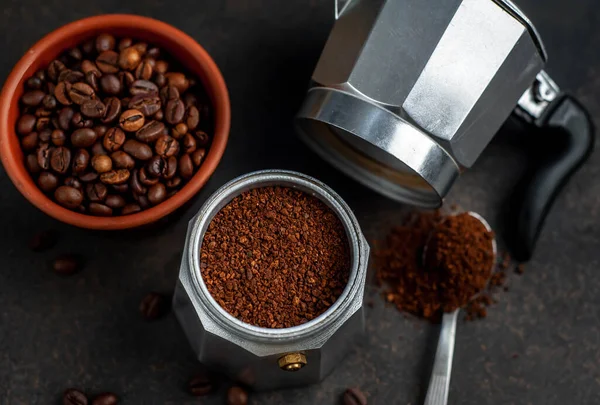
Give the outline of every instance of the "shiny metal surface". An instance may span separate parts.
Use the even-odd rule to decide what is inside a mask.
[[[441,205],[443,195],[447,193],[449,187],[459,175],[459,167],[448,153],[429,137],[393,113],[373,103],[368,102],[341,91],[318,87],[310,90],[303,106],[298,113],[296,123],[298,132],[308,145],[324,159],[360,182],[395,200],[402,201],[410,200],[422,206],[435,208]]]
[[[350,0],[336,5],[337,19],[312,76],[312,87],[339,90],[365,102],[358,110],[351,112],[368,121],[359,128],[331,125],[343,140],[352,140],[358,137],[362,139],[392,137],[385,144],[397,144],[397,132],[372,133],[387,125],[376,123],[374,119],[389,120],[382,114],[372,114],[372,104],[385,109],[430,138],[455,161],[457,167],[467,168],[471,166],[515,107],[519,99],[542,68],[546,54],[532,25],[512,3],[488,0],[448,0],[434,4],[420,0]],[[409,184],[397,185],[394,191],[387,190],[388,180],[372,181],[382,176],[378,170],[358,175],[355,165],[335,165],[386,195],[414,205],[432,206],[433,198],[423,197],[422,184],[417,184],[416,189]],[[301,111],[302,121],[322,108],[321,101],[309,92]],[[448,176],[444,180],[450,182],[444,186],[432,185],[431,179],[424,179],[438,193],[439,203],[457,176]],[[418,166],[428,172],[444,171],[434,167],[437,163],[445,164],[444,160],[429,159]],[[409,151],[420,146],[404,138],[400,146]],[[347,113],[339,110],[329,110],[326,115],[333,118]],[[401,160],[414,171],[415,163]],[[380,161],[384,166],[395,168],[389,161]],[[365,150],[370,157],[376,159],[375,153]],[[402,175],[407,171],[403,167],[396,171]],[[316,127],[328,124],[324,119]],[[331,153],[320,150],[322,156]],[[399,186],[408,190],[400,193]],[[303,138],[313,140],[317,135]]]
[[[244,175],[226,184],[210,197],[190,223],[178,281],[174,297],[174,308],[176,315],[200,361],[218,367],[235,379],[258,389],[272,389],[318,382],[330,372],[364,330],[363,299],[364,287],[369,255],[369,247],[352,212],[339,196],[324,184],[310,177],[294,172],[269,170]],[[208,291],[201,276],[199,254],[204,233],[216,213],[235,197],[247,190],[272,185],[278,185],[296,188],[315,196],[328,205],[339,217],[347,232],[352,260],[349,281],[343,293],[329,309],[318,317],[305,324],[289,328],[279,329],[262,328],[245,323],[230,315],[218,305]],[[307,364],[301,369],[292,373],[280,369],[278,361],[281,356],[288,353],[301,353],[305,355]]]
[[[560,93],[560,89],[558,86],[543,69],[536,77],[535,81],[532,84],[519,99],[517,109],[514,111],[527,122],[534,123],[543,116],[544,112],[549,105]]]

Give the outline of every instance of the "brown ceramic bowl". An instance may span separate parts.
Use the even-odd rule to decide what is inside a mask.
[[[224,152],[228,138],[230,126],[230,105],[228,93],[224,80],[217,66],[205,50],[191,37],[170,25],[153,19],[134,15],[102,15],[76,21],[57,29],[40,40],[18,62],[7,79],[0,96],[0,157],[7,173],[17,188],[30,202],[49,215],[63,222],[84,228],[110,230],[133,228],[154,222],[171,213],[184,204],[202,188],[216,168]],[[189,72],[199,78],[211,100],[214,120],[214,136],[211,146],[204,162],[193,177],[179,192],[159,205],[132,215],[109,217],[100,217],[82,214],[64,208],[53,201],[39,189],[24,165],[24,157],[15,128],[19,113],[19,100],[24,91],[24,81],[35,73],[39,69],[46,68],[50,62],[67,49],[103,32],[107,32],[117,36],[128,36],[159,46],[182,64]]]

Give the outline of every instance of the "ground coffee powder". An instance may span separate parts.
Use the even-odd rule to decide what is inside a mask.
[[[269,328],[285,328],[302,324],[315,318],[329,308],[341,294],[348,280],[350,266],[349,245],[343,225],[333,211],[320,200],[301,191],[283,187],[265,187],[248,191],[235,198],[215,215],[205,234],[201,249],[201,274],[210,293],[227,312],[246,323]]]
[[[443,312],[450,312],[458,308],[465,307],[475,295],[484,289],[494,266],[493,241],[493,233],[487,231],[481,222],[468,214],[444,217],[438,212],[432,213],[415,213],[404,226],[395,227],[389,235],[385,247],[376,247],[374,255],[378,281],[388,286],[385,294],[387,302],[393,302],[399,310],[406,311],[431,320],[438,320]]]

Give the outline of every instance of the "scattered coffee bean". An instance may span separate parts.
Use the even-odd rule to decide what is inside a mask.
[[[126,204],[125,200],[122,196],[118,195],[108,195],[105,200],[105,204],[109,207],[115,209],[123,208]]]
[[[343,405],[367,405],[367,401],[366,397],[359,389],[355,388],[349,388],[344,392],[343,397]]]
[[[160,110],[161,106],[161,102],[159,97],[154,93],[144,93],[132,97],[129,102],[128,108],[137,110],[143,113],[147,117],[151,116],[155,114]]]
[[[227,405],[247,405],[248,401],[248,395],[246,391],[240,387],[235,386],[229,388],[227,392]]]
[[[197,396],[203,396],[207,395],[211,393],[215,390],[215,380],[213,376],[206,371],[202,371],[191,378],[188,384],[189,390],[192,395]]]
[[[197,142],[196,141],[197,147],[201,147],[203,148],[207,146],[209,144],[210,140],[209,136],[203,131],[195,131],[194,134],[196,138]]]
[[[117,405],[118,403],[118,398],[115,394],[111,393],[103,393],[99,395],[98,395],[92,400],[92,404],[90,405]]]
[[[101,202],[105,200],[108,194],[108,190],[106,186],[102,183],[90,183],[86,185],[86,194],[89,200],[93,202]]]
[[[157,139],[155,146],[155,151],[158,155],[163,156],[170,157],[175,155],[179,153],[180,147],[179,142],[170,136],[168,135],[163,135]]]
[[[68,91],[68,94],[71,101],[79,105],[81,105],[88,101],[94,99],[95,93],[91,86],[85,83],[79,82],[71,85]]]
[[[154,176],[147,173],[149,170],[145,168],[147,167],[151,168],[157,165],[160,165],[155,169],[160,170],[164,170],[164,162],[160,162],[160,157],[154,156],[149,162],[146,167],[139,168],[138,174],[140,182],[144,185],[149,186],[153,185],[159,182],[159,178]],[[155,162],[155,158],[159,160],[159,162]]]
[[[96,60],[96,64],[100,71],[107,74],[113,73],[117,73],[119,71],[118,60],[120,55],[115,52],[110,50],[100,53]]]
[[[111,154],[111,158],[113,162],[116,169],[125,169],[130,170],[135,167],[135,161],[130,155],[123,151],[119,150]]]
[[[21,102],[25,105],[31,107],[37,106],[41,104],[46,94],[43,91],[39,90],[33,90],[23,94],[21,98]]]
[[[74,209],[78,207],[82,203],[83,199],[83,195],[81,191],[75,188],[67,186],[59,186],[54,193],[54,196],[57,202],[67,208]]]
[[[89,152],[85,149],[78,149],[75,153],[73,158],[72,171],[76,174],[83,173],[87,168],[89,163],[90,157]]]
[[[135,73],[135,77],[138,79],[144,80],[148,80],[152,77],[153,71],[153,67],[151,61],[152,60],[146,59],[140,63],[137,67]]]
[[[141,211],[142,210],[140,206],[137,204],[128,204],[122,209],[121,214],[124,215],[130,215]]]
[[[31,174],[36,174],[38,173],[42,170],[39,164],[37,159],[37,155],[33,154],[29,154],[28,156],[27,154],[25,161],[27,169]]]
[[[185,107],[183,103],[179,98],[174,100],[170,100],[166,105],[165,110],[165,119],[170,125],[175,125],[181,122],[184,116],[185,112]]]
[[[66,131],[69,130],[74,113],[73,109],[69,107],[62,108],[58,116],[58,123],[61,129]]]
[[[170,72],[165,74],[165,78],[167,79],[167,83],[172,86],[176,87],[179,93],[183,93],[188,89],[189,85],[189,81],[183,73],[175,72]]]
[[[75,177],[69,177],[65,179],[64,184],[65,185],[71,187],[73,187],[81,191],[83,188],[82,182],[77,178]]]
[[[105,33],[100,35],[96,38],[95,45],[97,52],[100,53],[107,51],[113,50],[114,49],[116,44],[116,40],[114,36],[110,34]]]
[[[37,132],[33,132],[29,134],[22,138],[21,143],[22,148],[26,151],[31,151],[37,148],[37,147],[39,143],[39,137]]]
[[[75,273],[81,269],[81,265],[80,261],[78,257],[74,255],[67,254],[58,257],[53,261],[52,266],[52,270],[56,273],[62,275],[70,275]]]
[[[106,155],[95,155],[92,159],[91,163],[93,168],[99,173],[104,173],[109,171],[112,170],[112,161],[110,157]]]
[[[97,135],[95,131],[89,128],[81,128],[74,131],[71,136],[71,142],[74,147],[81,148],[86,148],[91,146],[95,143],[97,139]]]
[[[163,133],[165,129],[165,125],[161,122],[153,120],[147,123],[137,131],[135,135],[137,139],[145,143],[152,143],[158,140],[158,139]]]
[[[102,121],[104,123],[111,123],[117,119],[120,115],[122,106],[121,101],[115,97],[111,97],[106,100],[106,110],[105,115]]]
[[[85,394],[78,390],[72,388],[65,391],[63,395],[63,405],[88,405],[88,400]]]
[[[81,181],[86,183],[95,181],[99,178],[99,174],[97,172],[93,171],[83,174],[79,175],[79,178]]]
[[[56,82],[61,71],[65,70],[65,65],[61,62],[58,60],[53,60],[48,67],[47,71],[48,75],[48,77],[52,82]]]
[[[38,178],[37,183],[41,190],[46,193],[50,193],[56,189],[58,185],[58,180],[57,176],[52,173],[48,172],[42,172]]]
[[[120,51],[133,45],[133,40],[130,38],[124,38],[120,40],[118,46],[118,50]]]
[[[63,130],[60,129],[56,129],[51,132],[51,139],[52,143],[56,146],[63,146],[65,143],[67,138]]]
[[[112,170],[101,174],[100,179],[103,183],[108,184],[123,184],[129,179],[130,175],[130,171],[125,169],[119,169],[117,170]]]
[[[61,174],[65,174],[69,168],[71,163],[71,150],[63,146],[61,146],[53,149],[51,153],[50,164],[54,171]]]
[[[192,177],[194,169],[193,163],[191,158],[189,154],[185,154],[180,157],[178,164],[179,173],[184,179],[188,179]]]
[[[165,185],[162,183],[157,183],[149,188],[147,197],[149,201],[152,205],[158,205],[166,199],[167,193]]]
[[[26,114],[22,116],[18,119],[17,126],[17,132],[21,135],[26,135],[32,132],[35,127],[37,119],[34,115]]]
[[[168,310],[168,304],[166,298],[161,294],[155,292],[151,292],[144,297],[141,302],[139,308],[141,313],[144,318],[149,321],[157,319],[166,314]]]
[[[43,143],[38,147],[37,151],[37,155],[38,163],[41,168],[45,170],[49,169],[52,149],[51,148],[47,143]]]
[[[188,133],[183,138],[181,144],[182,142],[182,151],[184,154],[188,154],[194,152],[196,149],[196,140],[192,135]]]
[[[134,132],[140,129],[144,124],[145,120],[144,116],[141,112],[137,110],[132,109],[126,111],[122,113],[119,119],[119,124],[124,131],[130,132]]]
[[[132,139],[128,139],[123,146],[123,150],[133,157],[139,160],[147,160],[151,158],[153,154],[152,149],[146,144]]]
[[[52,248],[56,244],[57,238],[57,233],[53,230],[45,230],[36,233],[32,238],[29,243],[29,248],[33,251],[38,252],[46,250]]]
[[[99,203],[98,203],[93,202],[89,204],[89,211],[92,215],[99,216],[112,216],[113,212],[112,208],[111,208],[106,205]]]
[[[105,104],[100,101],[101,100],[96,99],[92,99],[83,103],[81,106],[81,113],[86,116],[92,118],[100,118],[105,116],[106,108]]]
[[[119,61],[119,65],[122,69],[129,70],[134,70],[138,65],[141,61],[141,57],[140,53],[136,48],[132,46],[124,49],[120,51],[119,58],[118,63]]]
[[[158,93],[159,90],[156,84],[150,81],[146,80],[135,80],[131,85],[129,91],[132,96],[149,94],[154,93]]]

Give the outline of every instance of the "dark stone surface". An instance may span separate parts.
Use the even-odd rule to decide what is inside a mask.
[[[0,404],[46,404],[55,402],[64,388],[74,385],[91,393],[114,391],[129,404],[223,404],[227,382],[216,395],[199,401],[184,392],[187,380],[199,367],[173,315],[154,323],[145,323],[138,314],[139,300],[150,290],[170,292],[176,280],[187,221],[216,188],[237,175],[264,168],[289,168],[316,176],[337,190],[351,204],[370,240],[381,237],[391,223],[398,221],[408,210],[353,183],[309,152],[294,136],[291,123],[332,22],[332,2],[312,0],[141,1],[5,0],[0,7],[0,48],[3,52],[0,77],[6,77],[12,66],[37,39],[61,25],[84,16],[113,12],[139,13],[159,18],[184,30],[206,47],[223,71],[231,93],[233,117],[230,145],[215,175],[186,211],[160,229],[123,233],[91,232],[59,224],[28,204],[1,171],[0,176],[0,241],[2,260],[0,271]],[[511,276],[510,287],[484,321],[459,324],[449,403],[462,404],[600,404],[600,154],[596,153],[565,189],[548,218],[535,255],[523,276]],[[376,304],[367,311],[368,335],[363,345],[347,358],[328,379],[318,386],[252,395],[252,404],[335,404],[346,386],[357,386],[369,393],[369,404],[420,404],[437,337],[437,327],[399,314],[395,309],[385,307],[372,282],[366,295]],[[600,10],[595,0],[523,0],[519,2],[541,31],[550,55],[548,70],[561,86],[579,96],[597,119],[600,115],[600,30]],[[524,157],[499,140],[491,145],[473,168],[460,179],[446,201],[484,214],[496,228],[502,229],[501,207],[523,167]],[[85,270],[69,278],[56,277],[48,268],[48,261],[62,252],[78,252],[87,259]],[[57,228],[61,239],[52,251],[33,254],[26,243],[37,230]]]

